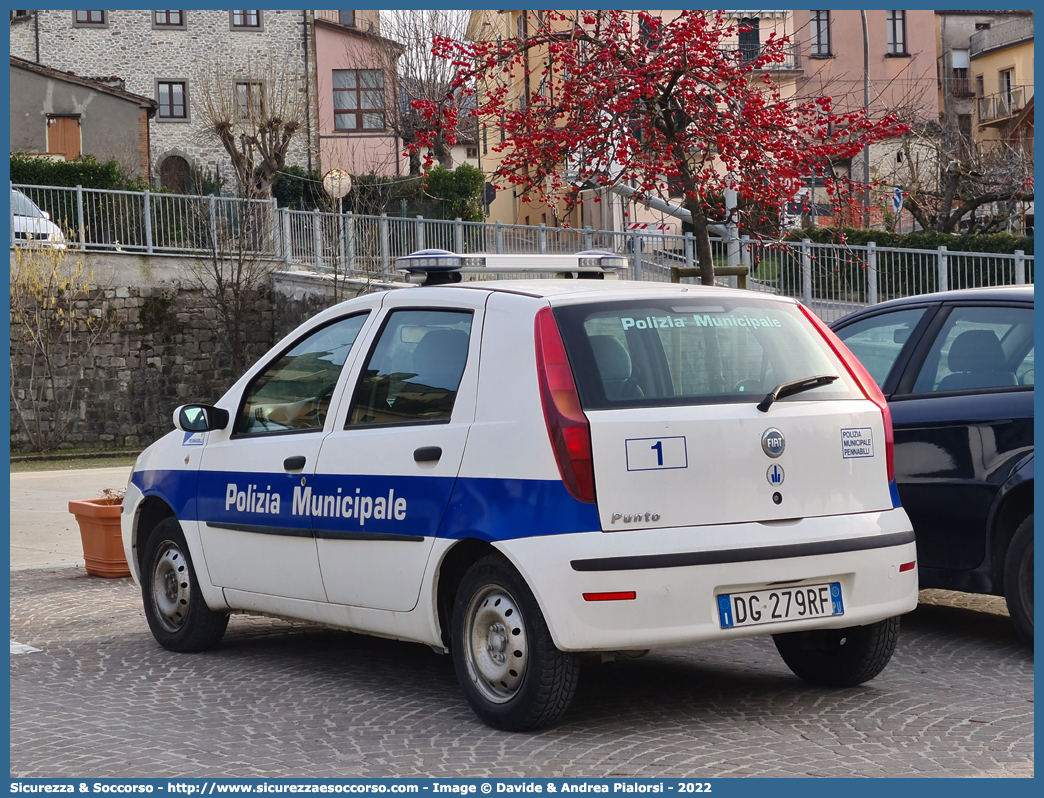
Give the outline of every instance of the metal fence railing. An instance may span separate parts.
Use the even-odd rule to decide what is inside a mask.
[[[627,279],[668,282],[672,268],[693,268],[698,260],[693,237],[652,231],[614,231],[442,220],[297,211],[277,207],[274,200],[252,201],[233,198],[22,185],[12,185],[12,190],[21,192],[63,229],[70,247],[85,250],[197,256],[247,255],[282,260],[287,267],[340,276],[399,281],[394,259],[420,249],[435,248],[464,253],[488,252],[510,254],[569,253],[594,249],[623,254],[628,258]],[[861,307],[896,297],[967,287],[1033,283],[1034,257],[1018,251],[1013,254],[949,252],[945,247],[926,250],[778,241],[711,239],[714,267],[747,267],[747,289],[800,298],[828,322]],[[737,277],[717,277],[718,285],[737,285]],[[11,246],[15,246],[15,216],[12,202]]]
[[[1010,254],[950,252],[946,247],[930,250],[878,247],[874,245],[845,245],[815,244],[810,241],[777,243],[743,241],[743,263],[751,268],[748,288],[800,298],[825,320],[831,321],[862,307],[899,297],[963,288],[1033,283],[1034,257],[1020,251]]]
[[[12,184],[12,190],[21,192],[62,229],[70,246],[88,251],[109,251],[154,254],[204,254],[235,249],[257,255],[274,255],[276,245],[276,204],[274,200],[256,201],[225,197],[180,195],[146,191],[138,192]],[[12,245],[15,227],[14,203],[12,203]]]

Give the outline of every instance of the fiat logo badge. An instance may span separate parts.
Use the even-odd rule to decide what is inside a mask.
[[[785,439],[783,433],[776,428],[769,428],[763,434],[761,440],[762,447],[766,455],[772,458],[777,458],[784,452],[785,446]]]

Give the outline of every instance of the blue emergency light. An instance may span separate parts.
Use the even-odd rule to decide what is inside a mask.
[[[607,251],[591,250],[575,253],[546,255],[490,254],[484,253],[463,255],[440,249],[426,249],[396,259],[396,269],[412,276],[423,277],[423,285],[434,285],[460,282],[463,274],[529,274],[550,273],[558,277],[572,277],[603,280],[607,274],[614,276],[628,265],[626,257]]]

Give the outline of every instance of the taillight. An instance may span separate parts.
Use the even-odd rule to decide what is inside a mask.
[[[570,494],[582,502],[593,503],[595,499],[592,451],[589,422],[583,412],[560,332],[550,307],[543,307],[536,315],[535,327],[536,359],[541,398],[546,425],[561,477]]]
[[[882,412],[885,442],[887,477],[889,483],[893,482],[895,477],[894,460],[894,434],[890,410],[884,395],[876,382],[847,347],[829,327],[805,306],[799,304],[800,308],[830,346],[860,387],[867,399],[879,407]]]
[[[636,591],[620,591],[618,592],[609,592],[583,593],[583,598],[587,601],[607,601],[636,600]]]

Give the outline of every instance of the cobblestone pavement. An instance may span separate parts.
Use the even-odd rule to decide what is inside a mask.
[[[11,777],[454,776],[552,777],[901,776],[1033,776],[1033,662],[995,600],[980,599],[976,609],[947,605],[940,590],[904,620],[899,650],[881,677],[857,689],[830,690],[808,687],[791,675],[767,638],[670,649],[637,660],[585,663],[576,700],[558,727],[537,733],[512,735],[482,726],[466,705],[455,681],[451,660],[419,646],[264,618],[235,616],[220,647],[202,655],[179,655],[161,650],[148,632],[138,593],[130,579],[106,580],[86,576],[81,567],[11,572],[11,638],[41,651],[11,656]]]

